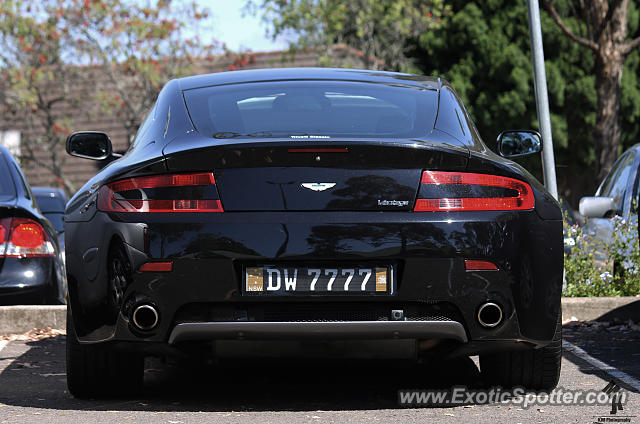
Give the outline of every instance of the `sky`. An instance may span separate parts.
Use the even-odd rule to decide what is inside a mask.
[[[260,17],[247,14],[243,15],[244,0],[195,0],[196,3],[202,7],[209,9],[212,15],[211,20],[212,24],[211,35],[220,42],[226,43],[228,48],[235,51],[242,50],[263,51],[281,50],[288,48],[288,43],[286,39],[281,39],[274,41],[265,34],[267,28],[266,24],[262,22]]]

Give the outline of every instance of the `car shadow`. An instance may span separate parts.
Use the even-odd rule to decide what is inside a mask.
[[[67,392],[65,366],[65,336],[58,336],[38,341],[27,342],[28,350],[14,358],[2,357],[12,361],[0,374],[0,402],[8,405],[66,410],[192,411],[278,411],[375,409],[398,408],[398,390],[449,388],[453,386],[481,387],[479,371],[473,360],[467,358],[445,361],[435,361],[422,364],[389,360],[269,359],[253,358],[221,361],[215,364],[173,360],[169,361],[152,358],[146,361],[144,393],[134,398],[121,398],[86,400],[75,399]]]
[[[640,300],[637,300],[622,306],[612,309],[606,313],[597,318],[596,317],[596,321],[604,321],[608,322],[617,320],[625,322],[630,319],[635,322],[640,322]]]
[[[606,328],[586,325],[573,327],[568,325],[563,328],[563,338],[583,351],[592,358],[602,362],[628,375],[636,380],[640,380],[640,363],[637,359],[640,351],[640,332],[636,331],[606,330]],[[606,381],[614,383],[632,393],[639,393],[639,390],[619,378],[615,378],[611,374],[574,353],[571,347],[564,347],[563,352],[563,357],[578,367],[579,372],[588,375],[593,375]]]

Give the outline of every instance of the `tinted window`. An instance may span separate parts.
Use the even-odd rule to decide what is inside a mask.
[[[630,174],[634,160],[635,155],[631,152],[621,157],[603,183],[601,188],[599,191],[599,195],[613,198],[617,205],[622,208],[623,199],[626,192]]]
[[[14,198],[16,195],[15,189],[11,175],[10,171],[9,171],[7,162],[0,152],[0,199],[5,199]]]
[[[453,93],[448,90],[442,90],[440,98],[440,109],[435,127],[459,139],[463,139],[467,135],[463,123],[464,115]]]
[[[64,214],[62,213],[43,213],[45,216],[51,223],[57,232],[59,233],[64,231],[64,223],[63,218]]]
[[[25,198],[30,199],[31,199],[30,191],[27,183],[20,169],[17,164],[14,163],[14,167],[16,172],[18,175],[19,180],[22,185],[24,196]]]
[[[35,194],[36,200],[39,207],[42,212],[64,212],[65,208],[65,204],[63,200],[59,197],[53,197],[49,194]]]
[[[288,81],[282,82],[253,83],[193,89],[184,92],[186,103],[197,130],[203,134],[221,138],[242,137],[277,137],[301,135],[379,137],[400,136],[405,137],[425,135],[432,129],[436,114],[438,97],[437,91],[421,88],[365,83],[328,81]]]
[[[146,134],[149,128],[155,119],[155,115],[157,107],[157,105],[154,106],[139,129],[136,135],[131,147],[137,146],[137,145],[143,138]]]
[[[595,196],[608,196],[614,183],[619,175],[624,159],[620,158],[614,165],[605,178],[596,192]]]

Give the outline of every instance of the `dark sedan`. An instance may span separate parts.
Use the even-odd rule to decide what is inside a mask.
[[[6,148],[0,146],[0,305],[25,304],[47,304],[64,302],[66,291],[66,279],[62,257],[54,227],[42,214],[36,204],[35,199],[18,164]]]
[[[480,355],[481,369],[488,384],[549,390],[557,384],[560,367],[560,298],[563,270],[562,215],[558,204],[539,182],[509,158],[541,151],[541,137],[534,131],[507,131],[498,136],[497,155],[486,147],[451,85],[440,79],[398,73],[310,68],[242,71],[190,77],[171,81],[165,86],[128,152],[98,173],[69,201],[65,218],[70,306],[67,345],[67,380],[72,395],[124,394],[141,388],[144,356],[194,353],[207,346],[215,356],[241,347],[299,343],[301,349],[335,343],[366,343],[368,356],[384,351],[419,358]],[[74,156],[103,160],[112,157],[112,144],[104,132],[78,132],[67,138],[67,151]]]
[[[32,191],[36,199],[39,208],[44,215],[51,223],[55,229],[58,237],[58,241],[64,259],[65,244],[64,243],[64,216],[66,205],[66,196],[63,190],[59,188],[47,187],[32,187]]]

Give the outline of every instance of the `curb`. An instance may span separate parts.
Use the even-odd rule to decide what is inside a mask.
[[[576,318],[580,321],[589,321],[593,320],[608,321],[617,320],[626,322],[630,319],[636,322],[640,321],[640,296],[630,296],[628,297],[588,297],[562,298],[562,316],[563,322]]]
[[[20,305],[16,306],[0,306],[0,334],[19,333],[23,333],[36,328],[47,328],[64,329],[66,326],[66,305]]]
[[[563,322],[573,319],[584,321],[596,320],[607,321],[615,320],[626,321],[630,319],[636,322],[640,322],[640,296],[633,297],[594,297],[562,298]],[[64,329],[66,325],[66,305],[19,305],[17,306],[0,306],[0,334],[17,333],[23,333],[36,328],[47,328]]]

